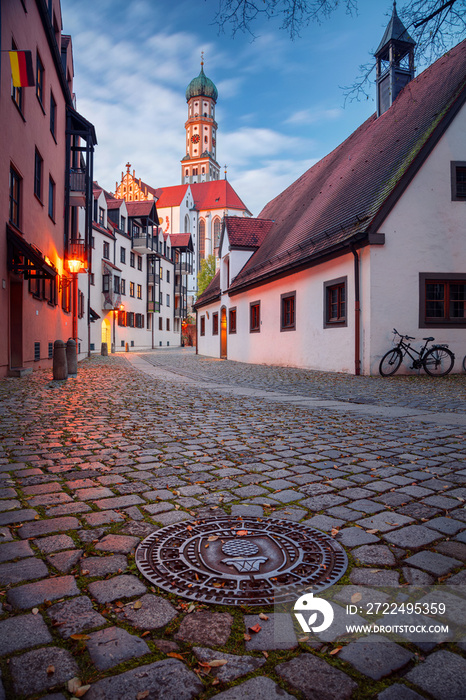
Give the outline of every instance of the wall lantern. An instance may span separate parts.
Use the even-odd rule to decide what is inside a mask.
[[[83,241],[74,241],[69,244],[67,255],[67,265],[70,273],[75,274],[85,271],[86,258],[85,253],[85,245]]]

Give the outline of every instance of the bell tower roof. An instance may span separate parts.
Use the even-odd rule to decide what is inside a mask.
[[[391,17],[379,46],[375,53],[376,56],[388,48],[389,42],[398,42],[402,44],[412,45],[414,47],[416,43],[408,33],[406,29],[397,14],[396,7],[396,0],[393,4],[393,9]]]
[[[201,96],[212,98],[215,103],[218,98],[218,92],[216,87],[212,80],[209,79],[205,74],[203,68],[204,63],[202,59],[201,64],[201,70],[198,76],[190,82],[186,90],[186,99],[188,103],[192,97]]]

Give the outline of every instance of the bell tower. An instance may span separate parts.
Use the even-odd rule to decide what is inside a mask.
[[[186,91],[186,98],[188,106],[188,118],[185,124],[186,136],[186,154],[181,161],[181,180],[182,184],[219,180],[220,167],[216,160],[216,141],[218,125],[215,120],[215,107],[219,93],[214,83],[205,74],[203,69],[204,61],[202,53],[201,70],[198,76],[191,81]]]
[[[410,36],[398,16],[396,9],[396,1],[394,1],[392,15],[380,44],[375,54],[376,62],[377,110],[377,116],[383,114],[393,103],[400,92],[414,77],[414,54],[415,42]]]

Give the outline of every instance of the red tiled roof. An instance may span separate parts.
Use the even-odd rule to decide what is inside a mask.
[[[256,248],[260,246],[269,232],[274,222],[268,219],[250,218],[234,216],[225,217],[226,230],[230,246],[237,247],[249,247]]]
[[[155,191],[155,195],[158,199],[157,204],[158,209],[180,205],[185,195],[189,185],[184,184],[170,187],[159,188]]]
[[[230,287],[232,291],[302,265],[349,245],[350,241],[376,231],[440,137],[466,98],[466,39],[433,64],[404,88],[390,108],[379,117],[374,114],[337,148],[306,172],[283,192],[265,206],[259,216],[275,221],[264,241],[237,276]]]
[[[154,200],[144,200],[142,201],[126,202],[126,207],[128,212],[128,216],[132,217],[141,216],[150,216],[155,206]]]
[[[114,209],[119,209],[125,200],[121,199],[116,199],[110,196],[106,196],[109,194],[105,193],[107,204],[107,209],[113,210]]]
[[[193,195],[196,210],[221,209],[236,209],[248,211],[246,207],[228,180],[216,180],[203,183],[194,183],[190,184]]]
[[[191,242],[191,233],[181,233],[175,234],[171,233],[169,235],[172,247],[188,247]]]

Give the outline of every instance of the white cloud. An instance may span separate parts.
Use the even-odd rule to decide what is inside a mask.
[[[300,125],[320,123],[341,118],[344,114],[344,110],[340,108],[327,109],[311,108],[312,109],[300,110],[295,112],[288,117],[285,121],[285,123]]]

